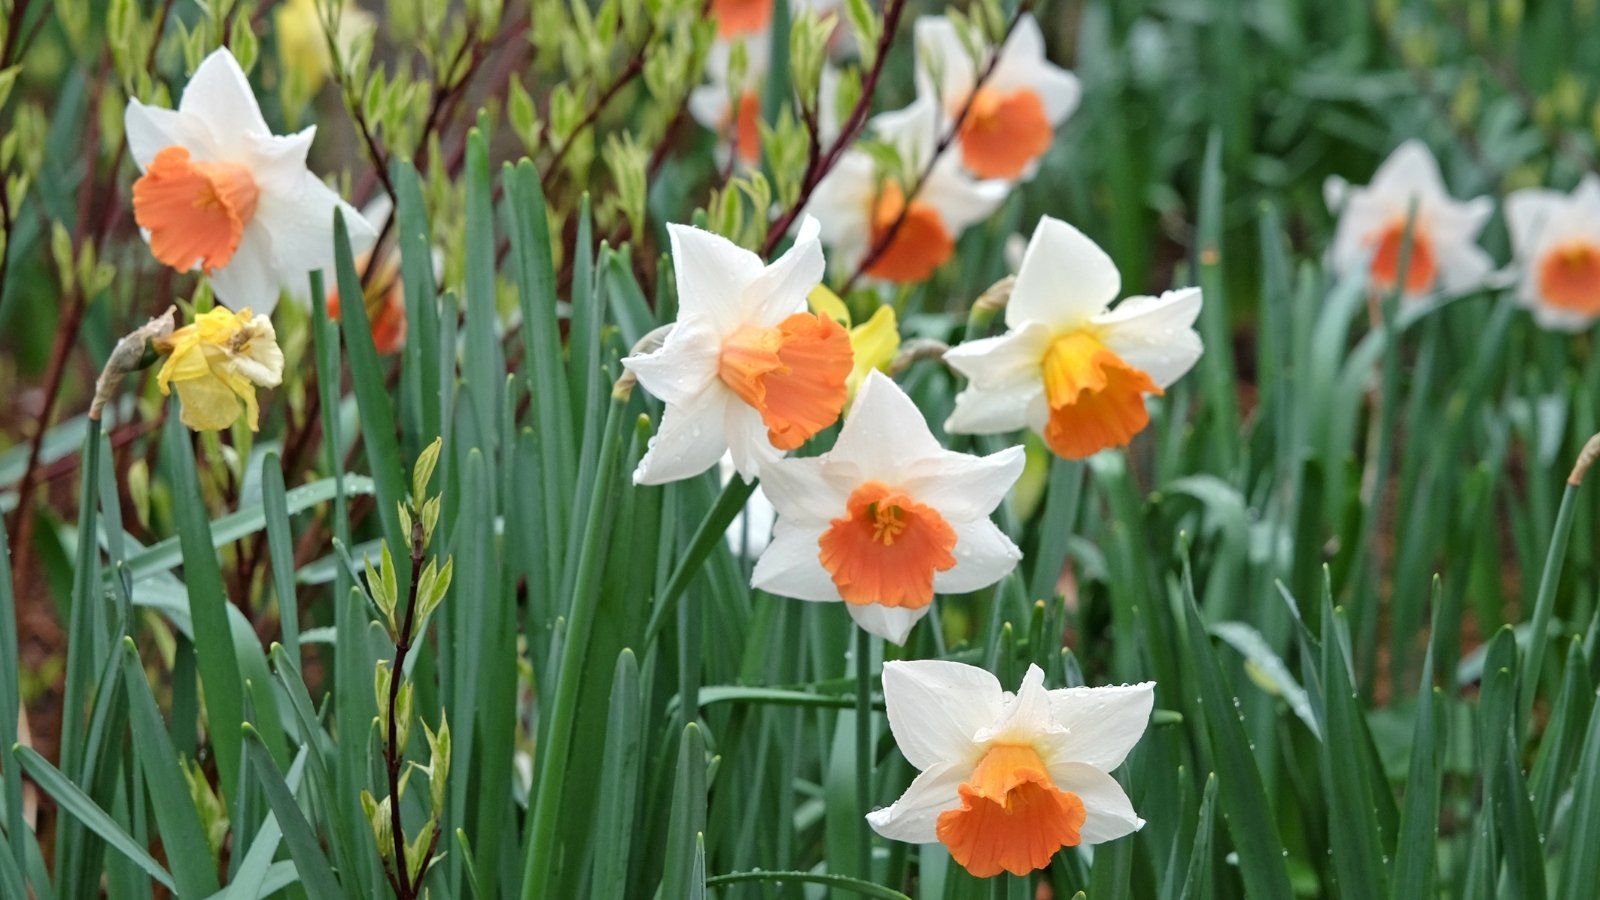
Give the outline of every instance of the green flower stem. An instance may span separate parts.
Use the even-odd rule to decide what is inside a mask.
[[[1540,581],[1530,628],[1528,650],[1521,683],[1520,709],[1526,722],[1539,684],[1543,657],[1547,642],[1548,625],[1552,616],[1555,595],[1572,529],[1579,485],[1569,481],[1565,487]]]
[[[856,770],[857,797],[860,816],[858,823],[858,850],[860,861],[860,874],[865,880],[872,881],[872,832],[866,816],[872,809],[872,713],[870,681],[871,677],[871,635],[863,628],[855,627],[856,694],[855,699],[856,726],[855,730],[857,763]]]
[[[533,810],[523,876],[522,897],[527,900],[549,896],[558,850],[557,826],[561,807],[561,791],[566,775],[581,675],[594,620],[606,546],[605,530],[617,471],[628,396],[614,394],[608,412],[587,519],[580,548],[578,566],[549,727],[545,730],[547,745],[541,749]]]

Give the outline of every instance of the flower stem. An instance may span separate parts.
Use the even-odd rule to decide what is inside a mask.
[[[872,810],[872,715],[870,682],[871,676],[871,634],[862,628],[855,627],[856,696],[855,701],[856,725],[855,730],[857,763],[856,768],[856,784],[859,813],[858,826],[858,852],[860,860],[860,875],[865,880],[872,881],[872,852],[871,829],[865,816]]]

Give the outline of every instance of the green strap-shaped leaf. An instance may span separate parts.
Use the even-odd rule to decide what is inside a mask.
[[[59,807],[81,822],[113,848],[146,872],[159,883],[172,891],[176,886],[170,874],[94,800],[30,747],[18,746],[13,749],[13,754],[42,790],[57,802]]]
[[[193,804],[188,802],[189,790],[178,764],[178,757],[147,681],[132,638],[124,638],[121,649],[124,685],[128,693],[130,722],[134,741],[135,753],[151,796],[156,799],[153,810],[180,897],[204,897],[218,891],[217,876],[201,821]]]

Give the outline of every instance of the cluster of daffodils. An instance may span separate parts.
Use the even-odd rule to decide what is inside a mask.
[[[1032,177],[1059,127],[1076,108],[1080,91],[1076,77],[1046,60],[1042,32],[1033,16],[1023,15],[1000,47],[987,46],[973,34],[963,35],[948,17],[921,17],[915,27],[917,97],[907,108],[876,115],[869,124],[876,139],[894,149],[900,171],[887,171],[881,156],[856,147],[846,150],[813,192],[808,209],[824,223],[822,236],[840,267],[879,282],[900,284],[924,281],[953,256],[957,240],[966,229],[989,217],[1010,195],[1014,182]]]
[[[917,406],[883,369],[899,340],[892,316],[882,311],[848,331],[843,304],[820,283],[826,269],[818,220],[806,216],[790,249],[770,264],[716,234],[683,225],[669,225],[680,313],[658,345],[622,360],[637,382],[665,404],[660,426],[633,476],[638,484],[658,484],[696,476],[725,460],[738,475],[765,487],[764,514],[776,519],[753,569],[752,586],[777,595],[843,605],[857,626],[902,645],[940,593],[969,593],[992,585],[1014,570],[1022,552],[990,518],[1024,470],[1021,445],[980,457],[943,448]],[[922,772],[899,802],[868,817],[890,839],[944,843],[957,861],[979,877],[1041,868],[1063,847],[1114,839],[1143,824],[1110,774],[1143,732],[1151,709],[1153,685],[1045,691],[1040,669],[1031,669],[1017,694],[1004,693],[989,672],[950,662],[887,663],[883,677],[891,727],[906,757]],[[970,381],[945,428],[970,434],[1037,430],[1061,456],[1079,457],[1126,442],[1147,423],[1145,396],[1158,394],[1191,367],[1202,349],[1192,326],[1202,299],[1195,288],[1111,305],[1121,281],[1109,258],[1076,228],[1046,217],[1028,245],[1007,307],[1007,333],[951,348],[944,358]],[[815,456],[788,456],[843,417],[832,448]]]
[[[1000,47],[993,47],[944,16],[924,16],[915,25],[917,97],[908,107],[875,115],[868,123],[874,140],[892,149],[899,165],[886,165],[883,156],[856,145],[844,150],[810,196],[807,210],[821,222],[820,236],[836,265],[880,283],[902,284],[924,281],[952,257],[957,240],[966,229],[990,216],[1009,195],[1015,182],[1033,177],[1058,128],[1077,106],[1080,90],[1076,77],[1046,60],[1042,31],[1033,16],[1023,15]],[[719,153],[742,167],[754,167],[760,162],[761,97],[768,69],[772,1],[718,0],[710,8],[720,27],[707,64],[709,84],[691,94],[690,109],[697,120],[720,136]],[[824,66],[817,114],[818,144],[831,146],[839,129],[834,70]],[[825,13],[828,5],[812,3]]]
[[[1363,272],[1374,292],[1395,293],[1412,301],[1439,292],[1458,292],[1480,287],[1495,265],[1477,241],[1495,206],[1488,196],[1458,202],[1448,193],[1435,160],[1423,143],[1413,140],[1401,144],[1378,168],[1368,186],[1355,188],[1334,177],[1325,184],[1326,201],[1340,215],[1329,257],[1330,266],[1342,274]],[[1583,330],[1600,318],[1600,180],[1590,174],[1569,194],[1541,188],[1522,189],[1507,195],[1503,209],[1513,248],[1516,296],[1542,327],[1568,331]]]
[[[352,248],[366,269],[378,230],[307,169],[306,158],[315,135],[314,126],[286,137],[272,134],[246,77],[233,55],[224,47],[205,57],[184,90],[177,109],[158,108],[130,99],[124,117],[129,150],[141,174],[132,186],[133,215],[155,259],[179,272],[203,272],[220,306],[152,343],[168,356],[157,378],[163,394],[179,394],[182,421],[197,431],[230,428],[241,416],[253,431],[260,425],[255,389],[280,384],[284,360],[269,316],[283,291],[304,299],[310,272],[333,268],[335,212],[343,215]],[[365,299],[379,352],[393,352],[404,341],[405,321],[397,259],[390,255],[377,266]],[[330,315],[337,317],[339,298],[333,292],[327,297]]]

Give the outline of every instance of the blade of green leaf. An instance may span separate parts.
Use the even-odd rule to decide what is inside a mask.
[[[40,788],[54,800],[60,808],[81,822],[113,848],[142,869],[158,882],[170,890],[176,889],[170,874],[102,808],[88,795],[30,747],[18,746],[13,748],[13,753]]]

